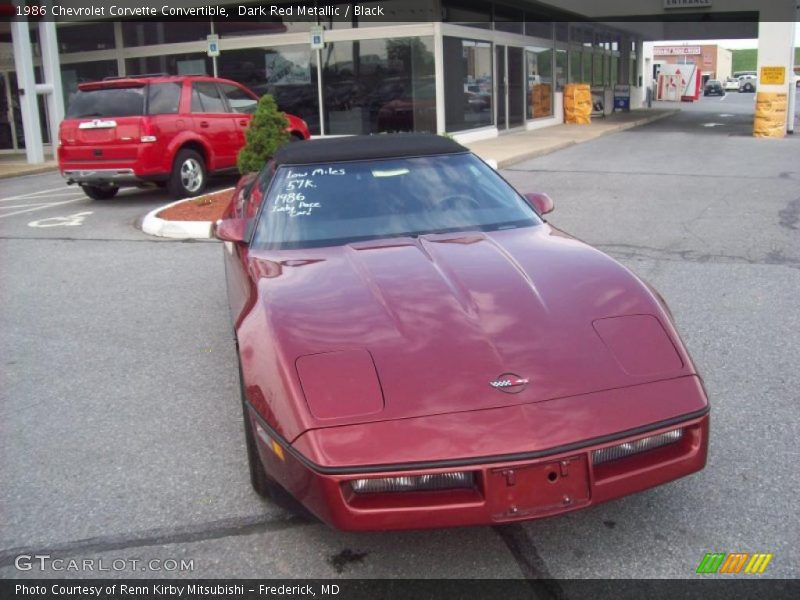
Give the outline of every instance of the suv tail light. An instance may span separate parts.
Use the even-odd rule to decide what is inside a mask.
[[[157,141],[157,136],[152,133],[151,125],[150,120],[146,118],[142,118],[141,128],[140,143],[153,143]]]

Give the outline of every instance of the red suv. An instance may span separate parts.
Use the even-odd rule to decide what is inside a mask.
[[[245,144],[244,132],[258,103],[258,96],[234,81],[203,76],[146,75],[106,79],[102,81],[80,84],[78,92],[72,97],[65,120],[60,125],[58,155],[60,171],[69,184],[77,183],[91,199],[107,199],[115,196],[120,187],[153,184],[168,187],[173,196],[184,197],[198,195],[204,190],[209,174],[235,171],[237,152]],[[286,113],[289,125],[287,130],[292,141],[308,139],[310,135],[307,125],[302,119]]]

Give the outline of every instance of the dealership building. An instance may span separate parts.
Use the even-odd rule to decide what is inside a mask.
[[[684,44],[680,45],[654,45],[652,49],[653,63],[653,77],[655,78],[662,64],[695,64],[700,70],[704,84],[708,80],[718,80],[723,81],[732,76],[732,51],[715,44],[705,44],[699,45]]]
[[[42,162],[72,94],[81,82],[150,73],[190,74],[205,73],[238,81],[259,94],[272,93],[282,110],[304,118],[313,135],[341,135],[399,131],[425,131],[451,134],[464,141],[563,123],[563,88],[568,83],[589,83],[602,111],[612,111],[614,92],[629,94],[631,107],[641,107],[645,95],[644,78],[653,68],[643,60],[643,41],[671,39],[755,38],[776,49],[758,54],[775,63],[786,44],[789,21],[797,12],[793,0],[779,0],[762,9],[752,0],[644,0],[636,3],[637,15],[629,15],[631,2],[575,0],[550,1],[415,0],[372,2],[304,2],[306,6],[349,8],[347,16],[268,15],[257,8],[281,3],[219,1],[218,6],[227,7],[227,16],[202,16],[183,21],[154,18],[82,21],[31,19],[0,23],[0,152],[26,152],[29,162]],[[355,16],[354,6],[382,7],[381,16]],[[172,6],[205,7],[206,3],[172,1]],[[257,9],[245,16],[236,18],[241,6]],[[86,2],[62,0],[59,6],[82,6]],[[312,40],[320,26],[323,39]],[[156,12],[165,2],[153,3]]]

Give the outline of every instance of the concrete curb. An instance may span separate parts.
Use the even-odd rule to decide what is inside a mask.
[[[53,164],[48,165],[34,166],[30,167],[27,165],[20,165],[20,168],[15,170],[9,169],[7,170],[0,166],[0,180],[31,175],[41,174],[58,170],[58,166]]]
[[[680,109],[672,109],[667,112],[661,113],[662,114],[648,116],[629,123],[621,124],[615,131],[621,131],[633,128],[654,122],[680,113]],[[611,130],[605,133],[613,133]]]
[[[515,156],[497,161],[497,168],[500,169],[506,168],[518,163],[552,153],[577,144],[581,142],[574,140],[566,140],[544,148],[539,148],[516,155]]]
[[[674,115],[680,112],[679,108],[670,111],[644,117],[637,120],[619,124],[602,131],[596,132],[584,139],[576,140],[568,140],[554,144],[548,147],[535,149],[515,156],[498,161],[498,169],[502,169],[527,160],[552,153],[574,145],[589,141],[611,134],[630,129],[654,122]]]
[[[142,219],[141,228],[144,233],[155,236],[173,239],[212,239],[212,221],[180,221],[161,219],[156,214],[170,207],[186,202],[195,201],[204,196],[203,195],[176,201],[159,207],[151,211]],[[204,195],[214,194],[235,189],[232,187],[214,191]]]

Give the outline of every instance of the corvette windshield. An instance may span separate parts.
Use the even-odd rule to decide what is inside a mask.
[[[252,244],[254,248],[282,249],[340,245],[356,241],[390,237],[475,230],[486,231],[532,226],[542,222],[534,212],[514,190],[489,167],[473,155],[465,153],[411,158],[343,162],[282,167],[278,169],[259,219]]]

